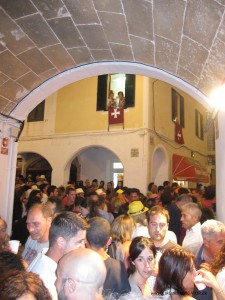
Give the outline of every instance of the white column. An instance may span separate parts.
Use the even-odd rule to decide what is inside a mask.
[[[225,225],[225,113],[224,111],[220,111],[218,115],[218,133],[219,137],[217,138],[216,139],[216,197],[217,205],[216,203],[217,211],[217,219],[224,223]]]
[[[12,122],[12,124],[8,124],[5,120],[0,120],[1,135],[0,136],[0,146],[2,143],[2,137],[9,137],[8,154],[0,154],[0,215],[7,223],[7,231],[10,235],[11,233],[12,220],[13,208],[14,198],[15,178],[16,170],[17,148],[17,144],[14,137],[12,137],[12,131],[19,125],[15,122]]]

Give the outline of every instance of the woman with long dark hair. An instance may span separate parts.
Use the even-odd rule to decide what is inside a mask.
[[[197,274],[194,263],[194,255],[178,246],[176,246],[165,250],[161,257],[159,262],[158,273],[156,280],[155,287],[155,292],[163,296],[164,300],[182,300],[184,299],[186,300],[195,299],[191,297],[194,287],[194,279]]]
[[[128,260],[129,262],[128,272],[131,289],[132,296],[134,296],[138,299],[142,297],[142,299],[150,299],[152,296],[152,291],[150,286],[150,282],[148,281],[149,277],[153,274],[153,272],[155,265],[155,260],[156,250],[154,245],[149,238],[144,237],[140,236],[133,239],[130,246],[129,252],[129,256]]]

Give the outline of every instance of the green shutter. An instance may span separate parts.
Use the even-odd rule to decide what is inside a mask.
[[[177,101],[176,92],[173,88],[171,91],[172,91],[172,119],[173,123],[174,121],[177,117]]]
[[[184,114],[184,99],[181,95],[180,98],[180,124],[183,128],[185,127]]]
[[[97,97],[97,111],[104,110],[106,110],[107,102],[107,85],[108,75],[100,75],[99,77],[98,75],[98,80]]]
[[[135,75],[131,74],[126,74],[125,94],[125,107],[134,107],[135,103]]]
[[[198,138],[198,131],[199,133],[198,124],[198,112],[199,111],[195,110],[195,133]]]

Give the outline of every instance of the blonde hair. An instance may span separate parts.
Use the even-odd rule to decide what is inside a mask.
[[[134,222],[132,217],[124,215],[120,215],[115,219],[111,225],[111,235],[113,240],[116,241],[123,243],[127,241],[130,241],[131,239],[134,228]]]
[[[146,218],[146,213],[142,213],[137,215],[132,215],[132,219],[134,220],[135,224],[138,223],[142,225],[146,226],[147,216]]]
[[[117,212],[118,212],[121,205],[126,203],[126,202],[125,198],[123,194],[118,194],[117,196],[113,197],[111,201],[111,205],[112,205],[116,213]]]

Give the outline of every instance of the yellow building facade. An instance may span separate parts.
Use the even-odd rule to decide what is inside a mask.
[[[185,157],[197,160],[206,170],[210,177],[213,170],[209,165],[207,142],[208,133],[203,131],[206,121],[207,112],[205,108],[186,93],[162,81],[147,77],[135,75],[135,99],[133,107],[129,107],[124,110],[124,125],[108,125],[108,112],[104,110],[96,111],[98,80],[97,76],[78,81],[66,86],[50,96],[45,101],[44,117],[42,121],[32,122],[26,121],[19,143],[18,152],[22,159],[22,172],[25,176],[30,166],[38,155],[46,159],[51,167],[52,171],[51,178],[51,183],[57,185],[64,184],[69,180],[71,164],[76,161],[76,180],[95,179],[108,181],[113,180],[113,163],[118,162],[122,163],[122,172],[124,180],[124,185],[138,188],[145,194],[149,182],[153,181],[160,186],[164,180],[172,181],[174,176],[173,171],[173,154]],[[172,97],[174,91],[178,96],[176,107],[177,119],[180,123],[180,108],[179,97],[183,99],[183,117],[184,124],[182,129],[184,144],[175,143],[175,124],[173,116]],[[195,182],[188,182],[188,186],[196,186]],[[100,153],[96,156],[91,156],[96,152]]]

